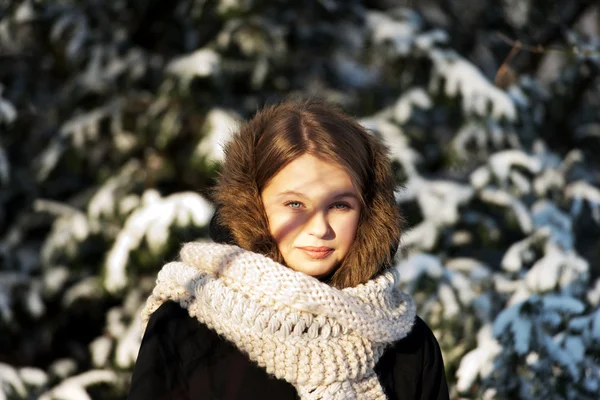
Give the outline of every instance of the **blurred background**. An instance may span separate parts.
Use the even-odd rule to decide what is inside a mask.
[[[420,314],[433,329],[442,347],[452,399],[598,399],[600,385],[600,4],[591,0],[109,0],[0,0],[0,399],[125,399],[141,338],[140,312],[162,264],[175,258],[182,242],[206,237],[213,208],[206,195],[222,159],[221,146],[240,122],[265,104],[291,97],[319,97],[341,106],[390,145],[398,182],[397,198],[408,221],[397,262],[402,270],[402,286],[416,298]]]

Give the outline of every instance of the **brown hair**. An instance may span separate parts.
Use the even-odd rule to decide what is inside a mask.
[[[402,220],[394,198],[395,183],[386,148],[375,136],[370,134],[352,118],[330,105],[313,100],[303,101],[293,101],[267,106],[261,110],[251,119],[243,124],[231,140],[224,147],[225,158],[217,183],[212,192],[218,210],[217,221],[228,228],[236,244],[246,249],[263,254],[280,263],[284,261],[269,231],[268,221],[261,199],[261,191],[273,177],[290,162],[304,154],[310,154],[324,161],[332,161],[345,169],[361,195],[362,208],[355,239],[348,253],[327,283],[337,288],[352,287],[367,281],[389,266],[400,241]]]

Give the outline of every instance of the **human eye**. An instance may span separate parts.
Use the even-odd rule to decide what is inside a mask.
[[[345,211],[350,209],[351,208],[349,204],[345,202],[337,202],[332,205],[332,208],[339,210]]]
[[[301,202],[297,201],[288,201],[284,203],[284,206],[294,209],[300,209],[303,205]]]

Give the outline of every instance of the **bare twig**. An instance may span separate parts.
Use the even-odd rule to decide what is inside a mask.
[[[540,54],[547,53],[570,54],[574,54],[586,56],[596,55],[600,55],[600,50],[592,49],[583,49],[575,46],[571,48],[561,48],[544,46],[540,44],[535,45],[525,44],[518,40],[514,40],[505,35],[500,32],[496,32],[498,37],[507,44],[511,46],[511,50],[499,68],[496,75],[495,80],[496,87],[507,88],[516,81],[517,74],[510,64],[513,59],[521,50],[532,53]]]
[[[522,50],[538,54],[547,53],[575,54],[587,56],[588,55],[596,55],[600,54],[600,50],[592,49],[583,49],[575,46],[571,48],[566,48],[548,47],[540,45],[541,44],[533,45],[525,44],[520,41],[511,39],[498,31],[497,36],[508,45],[512,46],[511,55],[515,48],[518,50]]]

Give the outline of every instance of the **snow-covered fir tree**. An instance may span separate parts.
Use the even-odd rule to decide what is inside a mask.
[[[0,400],[27,399],[61,400],[124,399],[141,339],[140,312],[163,262],[174,257],[182,242],[206,237],[213,208],[207,195],[223,156],[221,147],[239,123],[263,104],[289,96],[318,96],[342,106],[389,145],[398,179],[397,200],[408,221],[396,260],[402,272],[402,286],[415,297],[421,315],[433,329],[442,347],[452,399],[597,399],[600,385],[600,6],[589,0],[563,2],[503,1],[310,0],[299,2],[236,0],[110,1],[100,7],[94,0],[55,1],[7,0],[1,3],[0,41]]]

